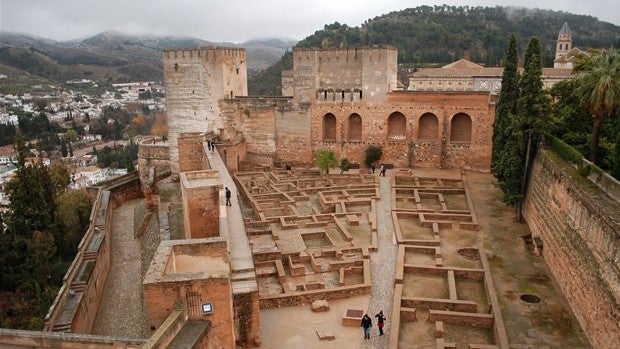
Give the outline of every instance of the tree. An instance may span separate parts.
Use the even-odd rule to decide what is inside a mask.
[[[338,165],[338,161],[335,154],[333,150],[327,149],[321,149],[317,151],[315,159],[315,163],[320,169],[324,174],[328,174],[330,168],[336,167]]]
[[[541,52],[539,38],[533,37],[528,45],[524,65],[524,72],[519,82],[519,94],[516,105],[516,116],[510,117],[506,129],[505,145],[498,153],[496,166],[498,185],[503,191],[502,201],[511,204],[515,204],[517,215],[520,220],[520,205],[526,182],[527,170],[535,152],[537,143],[545,129],[545,117],[550,111],[550,101],[543,90]]]
[[[601,128],[605,119],[614,114],[618,108],[620,99],[620,50],[617,49],[612,51],[601,51],[593,53],[591,57],[583,59],[576,64],[574,70],[577,74],[576,79],[578,86],[577,92],[581,100],[587,107],[594,119],[594,125],[591,139],[589,160],[596,164],[599,145]]]
[[[382,155],[382,149],[381,147],[373,146],[369,146],[365,151],[365,158],[364,163],[367,167],[371,167],[372,162],[373,163],[377,163],[380,159]]]
[[[511,118],[516,114],[519,95],[519,88],[518,83],[519,79],[518,68],[518,56],[516,36],[513,34],[510,38],[509,44],[504,61],[504,68],[502,78],[502,83],[497,106],[493,129],[492,165],[492,169],[497,175],[501,173],[498,168],[500,161],[500,156],[510,136],[507,131]]]
[[[57,209],[55,219],[62,228],[64,232],[63,240],[58,243],[59,251],[61,255],[67,258],[72,258],[77,251],[77,247],[88,227],[89,223],[91,209],[92,205],[87,194],[84,190],[68,190],[56,197],[56,201]]]
[[[53,162],[49,167],[49,172],[53,188],[54,197],[64,192],[67,188],[70,182],[70,176],[68,168],[63,164],[59,162]]]
[[[71,142],[77,140],[78,136],[78,134],[76,130],[74,129],[69,129],[66,134],[66,138]]]

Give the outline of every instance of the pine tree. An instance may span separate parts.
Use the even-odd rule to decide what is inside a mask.
[[[504,68],[502,78],[502,83],[497,106],[493,129],[492,167],[492,168],[499,180],[504,179],[499,177],[500,173],[498,166],[501,161],[500,156],[510,136],[506,130],[509,125],[509,121],[516,113],[519,94],[518,56],[516,35],[511,35],[509,44],[504,61]]]

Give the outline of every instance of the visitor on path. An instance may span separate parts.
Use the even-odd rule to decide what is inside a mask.
[[[386,172],[386,168],[384,164],[382,164],[380,168],[380,176],[386,177],[385,176]]]
[[[379,329],[379,335],[382,336],[384,335],[383,328],[384,326],[385,316],[384,316],[382,311],[379,312],[379,313],[374,316],[378,318],[377,323],[377,325]]]
[[[211,149],[211,140],[209,140],[207,142],[209,152]]]
[[[226,186],[225,188],[226,204],[226,206],[232,206],[230,199],[231,199],[231,192]]]
[[[371,169],[373,175],[375,172],[375,163],[373,163],[375,162],[371,163]]]
[[[368,314],[365,314],[362,319],[361,322],[361,327],[363,327],[364,333],[364,339],[370,339],[370,330],[372,326],[372,321]]]

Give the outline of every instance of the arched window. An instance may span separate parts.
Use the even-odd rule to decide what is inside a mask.
[[[471,136],[472,124],[470,116],[464,113],[459,113],[452,117],[451,124],[450,142],[467,143],[471,143]]]
[[[336,141],[336,118],[333,114],[329,113],[323,116],[323,140],[326,141]]]
[[[389,116],[388,121],[388,140],[406,140],[406,118],[402,113],[398,112],[394,112]]]
[[[419,122],[419,141],[436,141],[438,138],[438,119],[435,114],[429,113],[425,113],[420,117]]]
[[[348,123],[348,140],[351,141],[361,141],[362,139],[362,123],[361,116],[355,113],[349,116]]]

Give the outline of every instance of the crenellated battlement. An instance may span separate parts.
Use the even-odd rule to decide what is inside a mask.
[[[186,48],[166,49],[162,51],[162,53],[164,60],[170,59],[181,60],[186,60],[190,61],[195,60],[202,60],[204,59],[209,61],[213,60],[236,59],[246,60],[246,52],[245,48],[216,46],[204,46],[206,47],[192,48]]]
[[[371,59],[375,57],[379,60],[384,59],[388,55],[383,55],[384,52],[392,51],[397,54],[397,48],[390,45],[377,45],[373,46],[365,46],[346,48],[330,48],[326,49],[316,48],[295,48],[293,52],[297,62],[298,61],[305,58],[305,59],[310,61],[315,60],[347,60],[351,59],[355,60],[359,57],[363,56]]]

